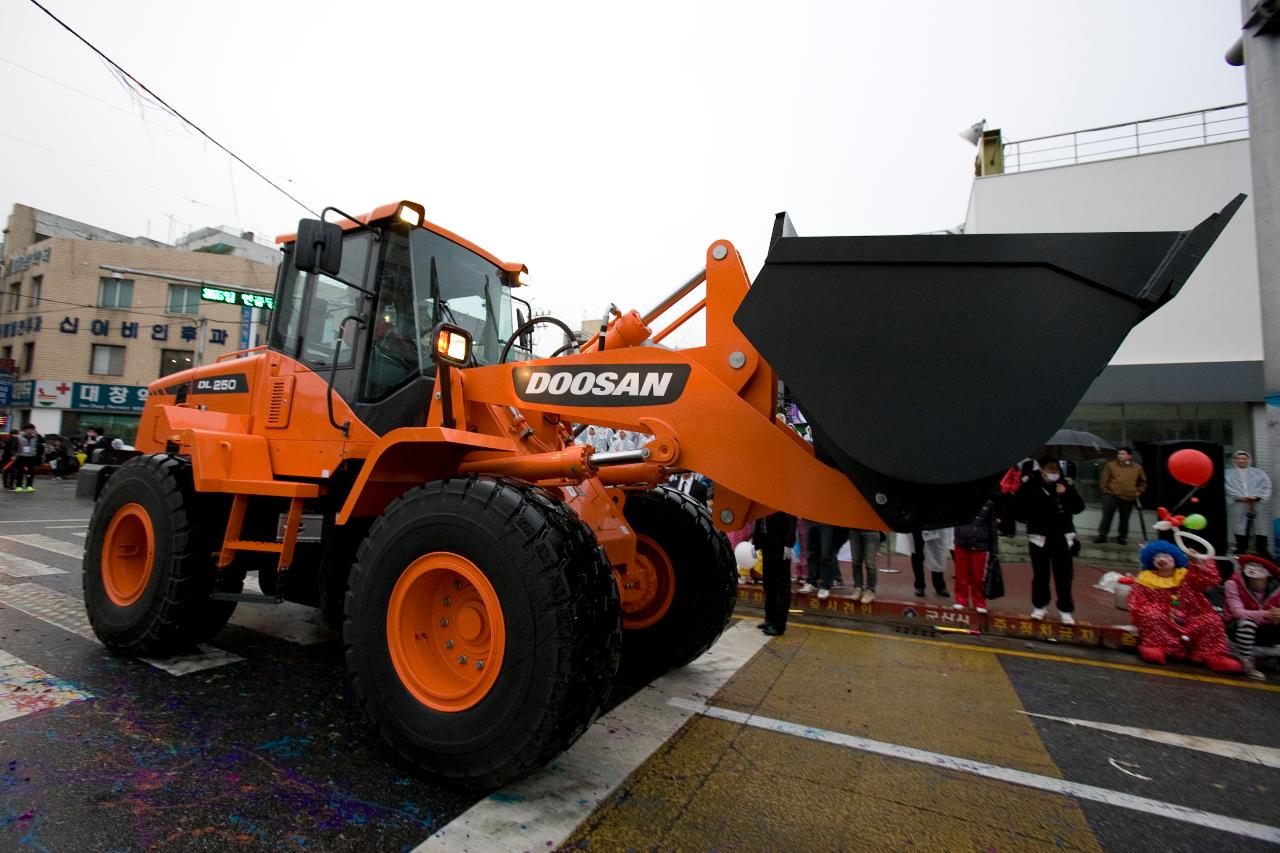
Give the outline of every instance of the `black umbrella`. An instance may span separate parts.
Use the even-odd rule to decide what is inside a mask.
[[[1057,459],[1064,459],[1074,461],[1081,461],[1114,457],[1117,449],[1106,440],[1092,433],[1078,430],[1060,429],[1035,453],[1037,457],[1047,455]]]

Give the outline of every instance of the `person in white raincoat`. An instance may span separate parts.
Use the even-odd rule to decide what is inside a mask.
[[[1270,499],[1272,490],[1270,478],[1263,470],[1252,466],[1252,456],[1244,450],[1238,450],[1234,455],[1234,466],[1226,470],[1224,480],[1228,509],[1228,518],[1235,541],[1235,554],[1250,553],[1250,536],[1255,537],[1256,553],[1267,554],[1266,520],[1256,517],[1261,505]]]

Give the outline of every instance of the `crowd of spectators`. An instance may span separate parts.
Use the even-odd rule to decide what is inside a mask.
[[[105,435],[98,428],[88,427],[83,437],[65,437],[57,434],[41,435],[33,423],[28,423],[20,430],[14,430],[0,438],[0,468],[3,472],[3,490],[22,494],[34,492],[36,475],[46,473],[58,481],[73,476],[82,464],[93,459],[98,452],[110,449],[124,450],[133,449],[120,439]]]

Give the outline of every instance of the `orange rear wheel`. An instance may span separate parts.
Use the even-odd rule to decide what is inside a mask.
[[[126,607],[137,602],[145,590],[150,579],[156,548],[156,538],[151,519],[146,509],[138,503],[128,503],[120,508],[111,519],[105,535],[101,553],[101,566],[102,578],[107,596],[117,606]]]
[[[393,665],[404,686],[419,701],[435,710],[451,712],[469,709],[486,697],[496,680],[503,660],[506,642],[503,614],[496,591],[480,569],[468,558],[449,552],[431,552],[412,562],[400,576],[393,589],[387,610],[387,639]]]

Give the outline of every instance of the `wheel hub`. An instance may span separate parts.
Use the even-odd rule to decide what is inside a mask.
[[[135,502],[121,507],[113,517],[105,534],[101,552],[101,572],[105,590],[111,602],[119,607],[128,607],[140,599],[149,582],[155,553],[155,537],[153,525],[145,508]]]
[[[473,707],[487,695],[496,680],[505,650],[505,629],[498,595],[484,573],[472,561],[452,552],[434,552],[418,558],[404,570],[393,589],[387,613],[387,639],[392,662],[404,686],[418,701],[438,711],[461,711]]]
[[[669,609],[675,593],[674,569],[667,555],[652,538],[637,534],[636,559],[618,578],[623,628],[629,630],[646,628],[658,622]]]

